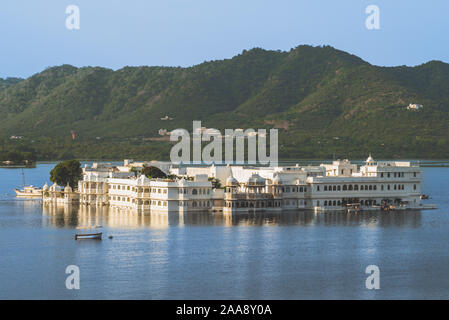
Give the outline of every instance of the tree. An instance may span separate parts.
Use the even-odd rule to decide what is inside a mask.
[[[62,186],[66,186],[68,182],[68,184],[73,188],[77,187],[78,182],[81,178],[82,174],[81,163],[77,160],[68,160],[58,163],[50,172],[50,181]]]
[[[158,168],[154,166],[144,166],[142,169],[141,173],[148,177],[149,178],[167,178],[167,176],[163,171]]]
[[[140,168],[135,167],[132,167],[130,170],[130,172],[133,172],[136,178],[138,175],[139,174],[143,172],[139,169]]]
[[[212,187],[216,189],[218,189],[222,188],[222,186],[220,180],[214,177],[209,177],[208,180],[212,182]]]

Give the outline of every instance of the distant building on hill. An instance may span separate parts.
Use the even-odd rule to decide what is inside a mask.
[[[409,104],[409,107],[408,105],[407,110],[412,110],[414,111],[419,110],[423,108],[423,105],[419,104]]]
[[[168,120],[172,120],[174,119],[168,116],[169,115],[164,115],[166,116],[160,119],[165,121]]]

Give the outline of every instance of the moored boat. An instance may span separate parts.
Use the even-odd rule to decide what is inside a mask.
[[[40,188],[35,187],[31,185],[27,186],[26,187],[25,177],[23,169],[22,168],[23,186],[24,186],[22,190],[15,188],[13,189],[16,193],[17,197],[32,198],[38,198],[42,197],[44,191]]]
[[[102,227],[100,226],[85,226],[81,227],[77,227],[77,229],[82,231],[79,233],[75,234],[75,240],[88,239],[101,240],[102,238],[102,233],[99,229]]]
[[[42,189],[40,188],[35,187],[31,185],[29,186],[23,186],[25,187],[21,190],[14,188],[14,190],[16,193],[17,197],[36,198],[42,197]]]

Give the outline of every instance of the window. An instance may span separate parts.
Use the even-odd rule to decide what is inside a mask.
[[[320,186],[317,186],[317,191],[320,191]]]
[[[414,184],[414,190],[416,190],[416,184]]]
[[[199,194],[198,193],[197,189],[193,189],[192,192],[193,195]]]

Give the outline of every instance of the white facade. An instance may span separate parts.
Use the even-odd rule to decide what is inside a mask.
[[[397,209],[422,209],[421,198],[421,172],[419,166],[406,162],[393,161],[376,163],[370,156],[362,167],[345,160],[340,160],[318,166],[265,167],[233,166],[195,166],[173,167],[168,163],[151,162],[161,166],[177,178],[167,179],[148,179],[144,175],[137,177],[129,170],[139,164],[126,159],[123,166],[113,166],[109,164],[95,164],[90,168],[84,167],[83,178],[79,183],[78,191],[80,204],[109,205],[113,207],[155,211],[176,211],[180,212],[201,211],[247,212],[260,210],[269,211],[280,211],[288,209],[333,210],[346,210],[347,204],[359,204],[363,210],[379,210],[383,205],[393,206]],[[220,181],[221,188],[213,188],[212,179]]]

